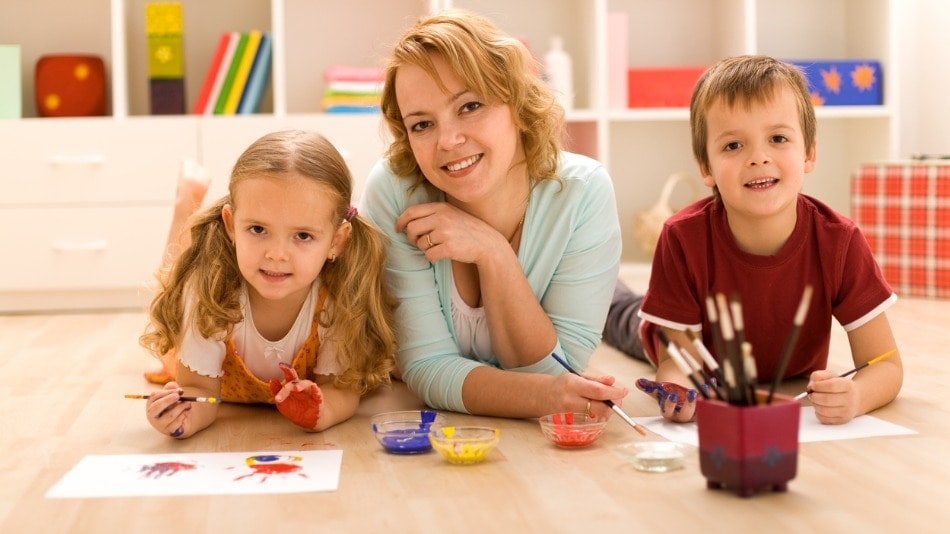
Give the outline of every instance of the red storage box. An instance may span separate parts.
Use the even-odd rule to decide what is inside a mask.
[[[899,295],[935,298],[950,298],[950,162],[909,162],[862,165],[852,178],[852,217],[864,233],[886,279]]]
[[[674,67],[638,68],[628,69],[628,106],[632,108],[653,107],[688,107],[694,86],[707,67]]]
[[[36,64],[35,75],[35,95],[38,116],[45,117],[102,116],[106,114],[106,79],[104,62],[100,56],[74,54],[76,55],[46,55],[39,58]]]

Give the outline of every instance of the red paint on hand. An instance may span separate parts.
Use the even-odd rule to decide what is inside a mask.
[[[285,378],[284,385],[276,379],[270,380],[270,388],[275,397],[275,402],[280,413],[291,422],[300,427],[309,430],[313,429],[317,423],[323,399],[321,389],[315,384],[310,382],[309,387],[300,388],[298,375],[293,368],[281,362],[280,366]],[[292,388],[288,396],[280,402],[276,400],[277,394],[289,384]]]

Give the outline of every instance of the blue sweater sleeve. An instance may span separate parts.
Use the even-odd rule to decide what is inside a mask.
[[[390,240],[387,265],[387,282],[399,304],[396,310],[398,341],[396,362],[408,387],[430,407],[466,413],[462,397],[462,383],[470,370],[483,364],[460,356],[452,329],[449,310],[443,308],[436,272],[448,261],[433,265],[425,258],[424,253],[410,243],[404,233],[395,231],[396,220],[409,205],[440,200],[421,187],[409,194],[412,179],[396,177],[384,161],[380,161],[371,170],[363,197],[362,211]]]
[[[550,182],[539,184],[531,196],[539,212],[523,236],[523,247],[520,255],[528,280],[557,331],[558,346],[554,349],[578,370],[586,369],[591,355],[601,340],[604,324],[619,272],[621,249],[621,235],[612,180],[601,163],[582,156],[564,153],[559,171],[563,183]],[[557,374],[559,367],[550,357],[531,366],[530,370]]]

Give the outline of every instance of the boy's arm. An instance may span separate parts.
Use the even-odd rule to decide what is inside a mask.
[[[902,386],[903,374],[902,364],[899,352],[875,364],[865,367],[851,377],[840,378],[837,373],[826,370],[812,373],[807,388],[813,392],[809,395],[819,421],[826,424],[842,424],[885,405],[895,399]],[[892,331],[885,313],[883,312],[869,322],[849,332],[848,336],[855,368],[897,347]]]

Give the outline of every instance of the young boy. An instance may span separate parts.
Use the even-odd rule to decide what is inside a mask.
[[[682,374],[656,338],[660,328],[672,342],[697,354],[685,331],[702,332],[703,343],[712,350],[713,342],[706,296],[737,296],[743,309],[744,337],[751,344],[759,382],[770,383],[779,370],[781,356],[806,285],[813,288],[810,304],[783,377],[809,377],[808,387],[817,418],[825,424],[839,424],[884,405],[896,398],[902,383],[902,363],[896,354],[845,379],[826,369],[832,316],[847,330],[855,367],[897,347],[885,311],[897,298],[882,275],[861,232],[854,223],[817,200],[801,193],[805,175],[816,165],[816,120],[804,76],[797,68],[762,55],[727,58],[709,69],[696,84],[690,108],[693,152],[705,184],[712,188],[713,195],[684,208],[665,223],[655,254],[649,286],[639,313],[641,337],[648,357],[657,365],[656,380],[687,386],[692,383]],[[664,416],[675,421],[690,421],[694,416],[696,392],[675,386],[662,389],[641,381],[638,387],[657,398]]]

